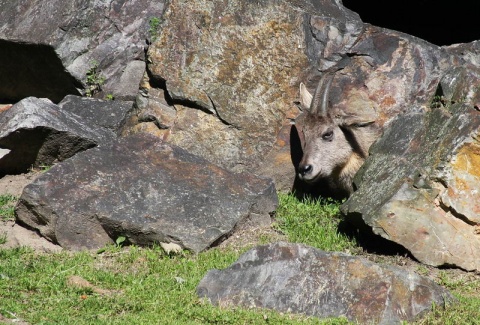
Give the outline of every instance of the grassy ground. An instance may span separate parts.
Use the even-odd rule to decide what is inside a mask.
[[[16,203],[17,199],[15,196],[8,194],[4,195],[0,195],[0,221],[5,220],[10,220],[14,219],[14,207]]]
[[[9,194],[5,195],[0,195],[0,222],[14,219],[14,207],[17,200],[18,199],[14,196]],[[6,244],[7,236],[5,233],[0,232],[0,245]]]
[[[94,252],[39,254],[28,248],[2,249],[0,243],[0,312],[4,323],[23,320],[31,324],[348,324],[343,318],[321,321],[317,319],[281,314],[264,310],[227,309],[215,307],[197,298],[195,288],[208,270],[225,268],[235,261],[241,253],[258,243],[265,243],[279,238],[278,231],[284,234],[280,238],[295,242],[302,242],[322,249],[362,254],[362,250],[353,239],[338,233],[338,202],[322,201],[300,201],[291,196],[281,195],[274,228],[260,232],[245,233],[242,239],[251,236],[247,244],[234,244],[242,241],[231,241],[226,245],[195,255],[186,252],[179,255],[169,256],[158,247],[149,248],[109,246],[101,253]],[[434,272],[436,281],[452,290],[460,301],[445,311],[436,310],[417,324],[480,324],[480,277],[459,271],[438,270],[415,264],[416,272],[429,276]],[[398,264],[404,263],[405,257],[382,257],[382,262]]]

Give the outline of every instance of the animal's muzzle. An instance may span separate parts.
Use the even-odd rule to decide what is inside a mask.
[[[308,164],[304,165],[300,165],[298,169],[298,171],[300,178],[304,178],[311,174],[313,169],[313,166],[311,164]]]

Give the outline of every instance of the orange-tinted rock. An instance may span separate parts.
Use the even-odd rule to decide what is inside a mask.
[[[417,113],[404,115],[393,121],[380,140],[374,145],[362,171],[357,176],[358,189],[341,208],[351,222],[364,222],[373,228],[374,232],[405,247],[421,262],[435,266],[449,265],[472,271],[480,271],[480,236],[478,232],[479,217],[480,155],[478,136],[480,129],[480,112],[473,107],[463,104],[455,104],[448,107],[433,108],[427,113]]]

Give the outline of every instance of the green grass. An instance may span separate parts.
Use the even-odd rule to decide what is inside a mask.
[[[168,256],[159,248],[120,247],[122,245],[112,245],[99,254],[91,252],[46,254],[40,255],[29,249],[0,249],[0,314],[6,317],[17,317],[33,324],[347,324],[345,319],[320,320],[311,318],[282,314],[266,310],[251,310],[236,308],[215,307],[197,297],[196,286],[210,269],[224,269],[238,259],[239,255],[247,249],[212,249],[197,255],[186,253],[182,255]],[[88,281],[97,288],[110,290],[111,294],[100,294],[91,288],[79,288],[68,284],[68,279],[72,276],[78,276]],[[283,222],[277,224],[278,229],[290,233],[294,232],[294,225]],[[278,219],[294,221],[288,212],[288,207],[277,214]],[[296,237],[300,241],[306,231]],[[290,203],[282,201],[283,206]],[[319,228],[311,228],[315,231]]]
[[[7,220],[13,220],[14,218],[14,207],[17,201],[17,199],[15,196],[8,194],[4,195],[0,195],[0,220],[6,221]]]
[[[97,93],[101,91],[104,84],[106,80],[105,76],[102,75],[99,70],[99,63],[96,61],[92,61],[91,64],[90,69],[86,72],[86,76],[85,83],[87,87],[86,88],[86,96],[88,97],[92,97]]]
[[[353,240],[342,234],[337,231],[338,225],[340,221],[340,202],[326,199],[308,199],[300,200],[291,195],[283,194],[279,194],[279,206],[276,212],[276,221],[275,228],[286,234],[290,242],[297,242],[302,243],[327,251],[340,251],[353,253],[359,250],[357,243]]]
[[[417,324],[442,325],[476,324],[480,324],[480,298],[467,298],[462,296],[462,294],[455,294],[458,300],[457,304],[453,305],[446,309],[433,307],[433,312],[429,314],[423,319],[417,322]]]
[[[116,244],[105,248],[102,253],[88,252],[39,254],[27,248],[0,249],[0,314],[11,319],[22,319],[32,324],[348,324],[345,319],[320,320],[313,318],[282,314],[266,310],[254,310],[213,306],[197,297],[196,286],[209,270],[226,268],[238,259],[239,255],[247,249],[217,248],[196,255],[188,253],[169,256],[159,247],[143,248],[132,246],[126,247]],[[285,234],[290,241],[305,243],[325,250],[346,251],[360,251],[355,242],[337,232],[339,203],[331,201],[300,201],[289,195],[280,195],[280,205],[276,214],[275,228]],[[479,324],[480,314],[480,280],[477,275],[461,278],[452,278],[447,271],[441,271],[437,281],[452,291],[458,299],[458,303],[445,310],[437,308],[416,324]],[[82,277],[94,287],[76,286],[68,283],[72,276]],[[429,272],[427,267],[422,272]]]
[[[161,19],[157,17],[151,17],[149,20],[149,26],[148,33],[150,37],[152,42],[153,42],[157,39],[159,32],[160,25],[161,23]]]
[[[426,315],[423,319],[419,320],[416,324],[443,325],[472,324],[480,324],[480,277],[470,273],[465,273],[465,275],[460,277],[453,277],[445,271],[440,271],[436,282],[448,289],[453,293],[457,300],[446,309],[433,307],[433,312]]]
[[[237,259],[238,255],[216,249],[197,255],[167,256],[158,248],[147,249],[136,247],[120,248],[111,246],[105,253],[97,255],[92,253],[61,253],[45,255],[38,255],[28,249],[18,249],[0,250],[0,313],[6,317],[16,316],[33,324],[270,324],[320,324],[316,319],[283,315],[265,310],[259,311],[236,308],[229,309],[214,307],[196,297],[196,287],[207,271],[213,268],[225,268]],[[112,291],[107,294],[98,294],[91,288],[79,288],[68,284],[68,279],[73,275],[81,277],[99,288]],[[345,324],[344,320],[331,320],[327,324]]]

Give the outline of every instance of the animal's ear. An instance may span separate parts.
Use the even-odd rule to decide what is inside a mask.
[[[344,115],[340,116],[336,117],[339,125],[347,127],[364,127],[372,124],[376,122],[375,121],[374,119],[363,116],[351,115]]]
[[[310,108],[312,101],[313,96],[307,89],[304,83],[300,83],[300,104],[302,108],[307,110],[310,109]]]

